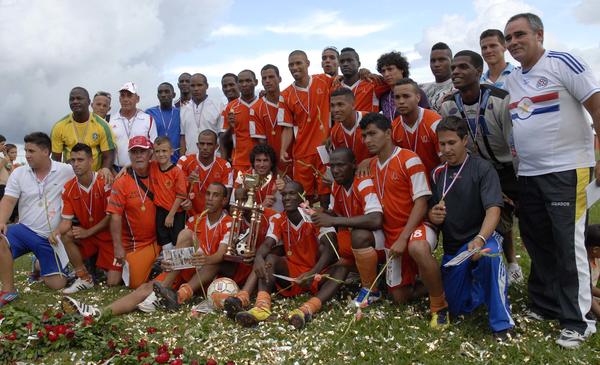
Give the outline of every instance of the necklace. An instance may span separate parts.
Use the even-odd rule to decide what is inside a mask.
[[[84,143],[86,137],[90,122],[90,119],[87,120],[87,121],[82,124],[85,124],[85,128],[83,132],[83,135],[84,136],[80,137],[78,129],[75,124],[75,123],[80,124],[79,122],[73,121],[73,124],[72,124],[74,132],[76,136],[78,144],[79,143]]]
[[[89,206],[86,202],[83,196],[83,193],[78,179],[77,185],[79,193],[86,210],[88,213],[88,219],[91,224],[94,220],[94,219],[92,215],[93,203],[93,193],[95,182],[95,176],[96,178],[95,172],[92,172],[92,177],[89,194]]]
[[[159,105],[159,115],[161,119],[162,124],[165,129],[165,133],[168,134],[169,131],[171,126],[174,113],[174,108],[171,108],[170,116],[168,125],[165,123],[164,118],[162,111],[162,107],[161,109]]]
[[[197,129],[199,129],[202,118],[203,111],[207,98],[206,98],[198,104],[196,104],[192,99],[192,106],[194,113],[194,119]],[[198,107],[201,105],[200,109],[198,112]]]
[[[264,102],[260,107],[259,114],[262,115],[262,109],[263,105],[267,105],[266,108],[266,113],[268,117],[270,126],[271,126],[271,135],[274,136],[276,135],[277,118],[276,117],[274,122],[272,118],[270,110],[269,109],[269,102],[266,97],[262,97]]]
[[[144,196],[142,197],[141,191],[138,183],[137,182],[138,178],[136,174],[135,170],[132,169],[134,177],[134,178],[136,181],[136,186],[139,198],[140,198],[142,204],[141,205],[141,211],[144,212],[146,211],[145,202],[149,190],[146,190]]]
[[[310,109],[310,85],[311,83],[309,79],[309,83],[307,89],[307,108],[304,107],[304,105],[300,99],[298,94],[296,85],[293,86],[294,93],[299,104],[302,109],[307,115],[307,122],[309,123],[311,122]]]
[[[469,157],[468,153],[465,159],[462,163],[458,171],[452,180],[452,181],[448,187],[446,189],[446,184],[448,167],[448,163],[446,161],[445,166],[444,177],[442,189],[442,196],[440,200],[440,203],[444,204],[444,199],[460,175]]]
[[[287,227],[288,245],[287,255],[292,257],[293,253],[292,248],[293,246],[292,241],[292,237],[290,229],[290,227],[293,223],[291,222],[289,218],[287,220]],[[297,239],[295,239],[296,242],[300,242],[302,237],[302,227],[300,226],[299,234]]]
[[[381,182],[379,176],[380,176],[379,167],[377,167],[377,170],[375,175],[377,191],[380,198],[383,199],[384,194],[385,190],[385,187],[389,165],[391,162],[391,158],[394,157],[398,147],[395,147],[390,157],[386,163],[385,169],[384,172],[383,180]],[[383,200],[382,202],[382,208],[383,206]]]

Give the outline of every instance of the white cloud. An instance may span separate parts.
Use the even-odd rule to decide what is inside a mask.
[[[353,38],[366,36],[383,30],[389,27],[389,23],[379,22],[371,24],[359,24],[351,23],[339,18],[340,12],[336,11],[323,11],[319,10],[305,18],[293,23],[266,26],[267,31],[278,34],[291,34],[303,36],[321,36],[333,39]]]
[[[574,12],[577,19],[586,24],[600,24],[600,2],[596,0],[583,0],[580,4],[575,7]]]
[[[12,1],[0,0],[0,80],[2,123],[1,133],[13,140],[20,141],[24,133],[36,130],[49,131],[54,122],[69,112],[68,93],[73,86],[82,85],[92,94],[99,89],[115,93],[125,81],[135,81],[141,91],[141,106],[150,106],[156,104],[155,87],[162,80],[164,66],[172,55],[206,44],[197,35],[207,33],[213,22],[231,5],[231,1],[201,0],[192,1],[180,0],[131,0],[125,7],[121,0],[107,0],[100,2],[84,2],[72,0],[43,1],[27,0]],[[118,108],[118,101],[113,99],[113,111]]]
[[[241,26],[230,24],[226,24],[214,30],[210,34],[211,37],[218,37],[241,36],[245,36],[255,34],[256,30],[249,27]]]

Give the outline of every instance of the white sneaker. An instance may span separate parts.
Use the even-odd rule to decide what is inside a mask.
[[[137,307],[140,311],[147,313],[151,313],[156,311],[159,306],[160,306],[159,301],[155,293],[156,292],[153,292],[145,298],[144,301],[138,304]]]
[[[101,313],[100,309],[96,306],[84,304],[68,296],[64,296],[61,303],[61,307],[65,313],[70,314],[77,313],[84,317],[86,316],[99,317]]]
[[[73,283],[72,285],[67,288],[63,289],[62,293],[67,294],[71,294],[76,293],[80,291],[90,289],[94,287],[94,283],[83,279],[81,278],[77,278]]]
[[[508,283],[509,285],[518,284],[522,283],[524,281],[524,277],[521,268],[518,263],[509,263],[507,266]]]
[[[586,337],[583,335],[573,330],[567,329],[562,329],[556,343],[561,346],[568,349],[573,349],[577,348],[585,341]]]

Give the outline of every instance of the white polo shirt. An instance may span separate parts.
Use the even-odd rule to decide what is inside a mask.
[[[222,102],[207,95],[207,98],[198,105],[192,100],[181,107],[180,111],[181,131],[181,135],[185,135],[186,145],[186,155],[197,154],[198,150],[196,145],[199,133],[204,130],[211,130],[218,134],[223,131],[224,118],[222,114],[226,106]]]
[[[75,176],[71,165],[55,161],[51,161],[51,169],[47,176],[41,181],[38,180],[33,170],[27,165],[17,168],[9,177],[5,191],[5,195],[13,197],[18,199],[19,221],[39,235],[47,238],[50,234],[59,224],[62,210],[62,200],[61,196],[64,185]]]
[[[122,167],[129,165],[130,161],[128,153],[128,149],[129,139],[136,136],[145,136],[153,142],[157,137],[157,132],[156,125],[152,117],[141,110],[138,110],[134,116],[130,119],[123,117],[120,112],[112,116],[109,125],[110,125],[116,147],[115,160],[115,165]]]

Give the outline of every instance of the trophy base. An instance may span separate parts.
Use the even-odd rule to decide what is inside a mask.
[[[244,259],[242,256],[236,255],[225,254],[223,257],[224,260],[230,262],[241,263]]]

